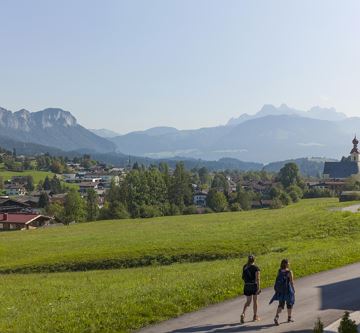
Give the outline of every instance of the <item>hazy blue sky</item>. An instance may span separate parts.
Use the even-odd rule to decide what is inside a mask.
[[[265,103],[278,104],[285,103],[296,108],[307,109],[314,105],[331,106],[349,115],[360,115],[360,1],[302,0],[298,1],[256,0],[243,1],[167,0],[160,1],[80,0],[0,0],[0,106],[13,110],[24,108],[35,111],[48,107],[60,107],[72,112],[84,126],[95,128],[105,127],[121,132],[161,125],[167,125],[182,128],[193,128],[223,124],[230,118],[245,112],[254,113]]]

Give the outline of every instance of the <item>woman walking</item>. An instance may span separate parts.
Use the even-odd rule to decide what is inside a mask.
[[[260,292],[260,271],[259,267],[255,265],[255,258],[252,254],[248,258],[248,262],[243,266],[243,270],[242,277],[244,281],[244,294],[247,298],[244,306],[243,311],[240,317],[240,322],[243,324],[245,321],[245,314],[246,310],[251,304],[253,301],[253,321],[258,321],[259,319],[257,312],[258,303],[257,302],[257,297]]]
[[[287,307],[288,319],[288,323],[293,322],[292,317],[292,311],[295,300],[294,276],[292,271],[290,270],[289,265],[290,265],[288,259],[282,259],[274,287],[275,291],[275,294],[271,300],[270,304],[274,301],[279,301],[279,303],[274,320],[275,325],[279,326],[279,315],[285,307],[285,302]]]

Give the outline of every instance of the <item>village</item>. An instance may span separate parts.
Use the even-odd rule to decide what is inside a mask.
[[[126,212],[123,217],[150,217],[158,215],[164,215],[218,212],[228,210],[233,211],[266,208],[278,208],[303,198],[325,197],[336,196],[342,201],[359,199],[360,182],[354,177],[359,174],[359,159],[358,140],[354,137],[353,148],[348,158],[344,158],[339,162],[326,162],[324,168],[324,176],[320,179],[308,179],[302,178],[291,184],[286,188],[277,175],[264,172],[242,172],[232,171],[210,172],[204,168],[188,172],[188,182],[191,198],[179,204],[179,208],[183,204],[182,212],[168,213],[163,211],[156,213],[133,214],[128,208],[129,216]],[[134,169],[142,169],[136,164],[121,168],[111,166],[91,160],[89,155],[80,160],[75,159],[66,161],[62,159],[49,157],[54,171],[64,171],[60,173],[53,173],[52,178],[47,176],[35,186],[32,176],[26,175],[22,176],[20,172],[8,179],[2,179],[2,190],[3,194],[0,198],[0,230],[20,230],[63,225],[65,221],[48,207],[64,207],[70,189],[75,189],[82,200],[87,200],[88,194],[92,193],[95,199],[96,211],[104,209],[110,189],[114,187],[121,191],[128,192],[121,185],[127,183],[127,175],[131,174]],[[44,158],[34,157],[15,156],[2,152],[2,158],[8,166],[10,155],[13,163],[20,165],[26,165],[36,162],[41,165]],[[173,177],[177,171],[168,169],[168,177]],[[100,215],[90,217],[96,220]],[[110,218],[121,217],[114,214]],[[118,201],[122,201],[120,192]],[[84,209],[92,209],[85,205]],[[79,222],[74,220],[67,223]]]

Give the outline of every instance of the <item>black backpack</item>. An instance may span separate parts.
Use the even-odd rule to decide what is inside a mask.
[[[274,287],[276,293],[287,294],[289,290],[289,276],[290,272],[288,271],[284,272],[280,271],[279,272],[276,279]]]

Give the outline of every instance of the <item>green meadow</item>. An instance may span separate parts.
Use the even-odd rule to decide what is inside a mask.
[[[4,181],[9,180],[14,176],[32,176],[34,180],[35,185],[36,185],[40,182],[38,181],[43,181],[46,177],[47,175],[50,179],[51,178],[55,175],[53,173],[45,171],[27,170],[29,171],[23,171],[19,172],[13,171],[0,171],[0,177],[2,177]]]
[[[0,171],[0,177],[2,177],[3,181],[12,180],[10,179],[14,176],[32,176],[34,181],[34,185],[36,186],[40,181],[44,181],[46,177],[53,178],[55,174],[51,172],[46,171],[28,170],[26,171],[18,171],[20,172],[14,171]],[[70,188],[74,188],[78,189],[78,185],[74,184],[70,184],[68,183],[62,182],[63,185],[64,183],[66,187]]]
[[[330,209],[341,205],[334,199],[311,199],[277,210],[261,210],[244,212],[168,217],[138,220],[102,221],[49,229],[0,233],[0,277],[3,286],[9,287],[0,289],[0,332],[127,332],[242,294],[242,284],[240,270],[248,253],[255,253],[262,268],[263,288],[273,283],[280,260],[284,257],[290,258],[296,277],[302,276],[355,262],[360,260],[360,215]]]

